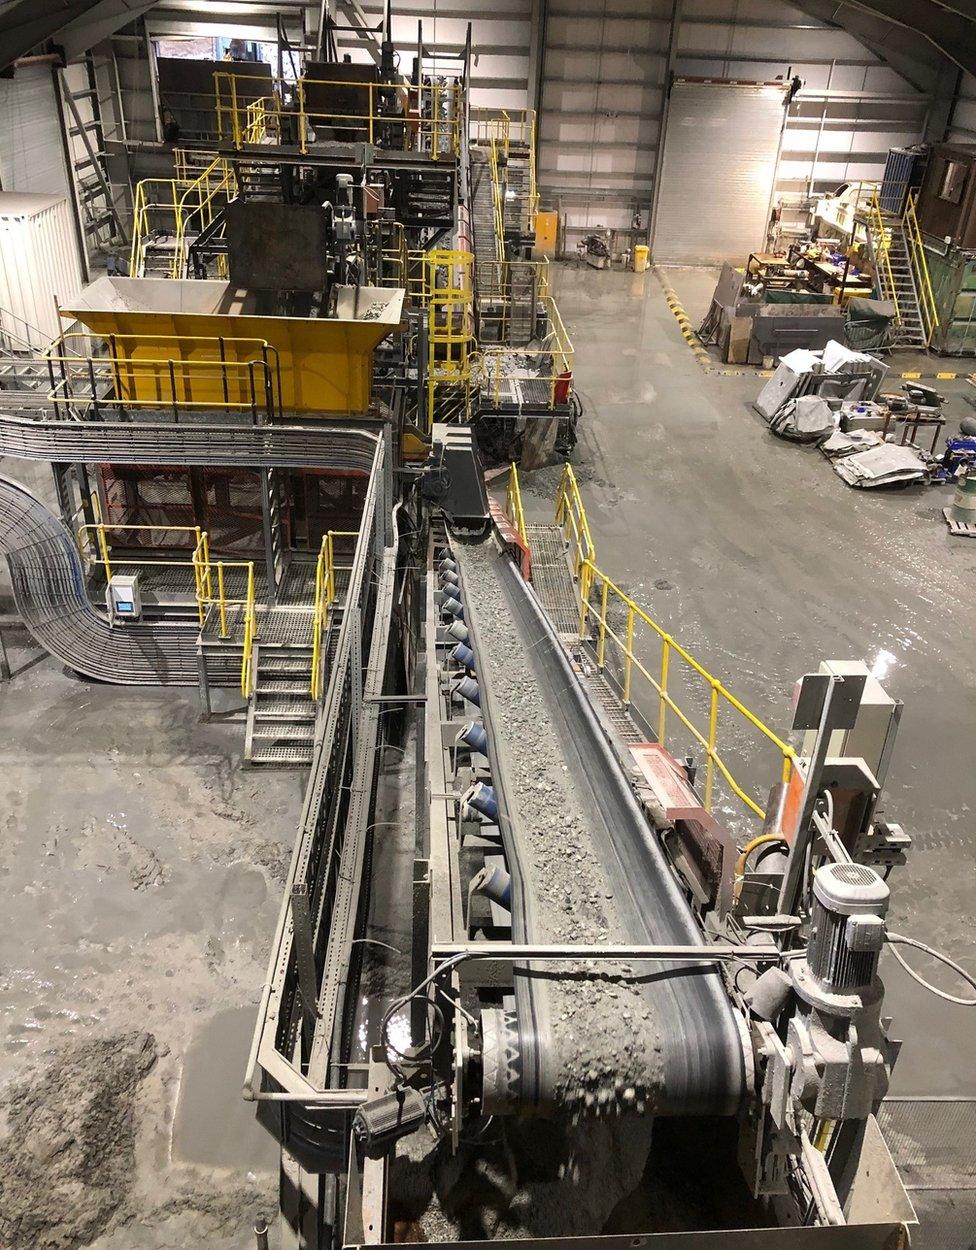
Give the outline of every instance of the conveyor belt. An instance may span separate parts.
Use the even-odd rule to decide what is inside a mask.
[[[501,802],[503,839],[513,878],[513,932],[516,941],[552,941],[552,883],[545,863],[546,845],[533,821],[538,811],[530,792],[540,784],[548,797],[552,776],[572,778],[567,797],[552,803],[551,872],[569,848],[574,861],[564,879],[583,883],[594,867],[580,845],[588,842],[609,889],[592,914],[605,916],[614,939],[635,943],[705,944],[702,936],[559,641],[533,595],[509,558],[489,543],[478,550],[457,545],[467,619],[476,652],[482,711],[492,744],[492,779]],[[588,987],[539,968],[516,978],[517,1060],[511,1080],[521,1107],[557,1104],[565,1093],[550,1083],[577,1064],[582,1088],[586,1088],[586,1069],[617,1068],[616,1048],[627,1032],[660,1048],[649,1060],[660,1067],[647,1078],[649,1110],[659,1114],[731,1114],[743,1093],[744,1067],[739,1028],[717,970],[656,965],[639,969],[641,1011],[627,1010],[633,985],[606,991],[593,980]],[[542,747],[558,756],[534,779],[535,760],[524,762],[540,744],[511,740],[522,706],[539,701],[551,727]],[[512,667],[512,631],[530,682],[522,687],[507,682],[492,652]],[[582,918],[587,899],[581,894],[556,922],[571,933],[575,911]],[[567,813],[578,812],[583,839],[566,837]],[[634,1017],[634,1024],[606,1030],[607,1016]],[[612,1054],[599,1054],[601,1043],[615,1048]],[[558,1024],[569,1008],[570,1024]]]

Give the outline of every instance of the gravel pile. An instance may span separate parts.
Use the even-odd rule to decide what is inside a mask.
[[[65,1046],[48,1067],[5,1089],[0,1109],[4,1123],[0,1144],[0,1245],[6,1250],[59,1250],[86,1245],[107,1229],[125,1205],[135,1178],[135,1100],[139,1085],[156,1061],[156,1045],[150,1034],[136,1032]]]
[[[550,710],[511,618],[495,570],[496,550],[488,543],[461,549],[463,588],[478,634],[480,674],[489,686],[496,747],[505,773],[505,790],[520,840],[520,855],[532,903],[532,940],[547,943],[613,943],[626,941],[608,881],[594,847],[594,838],[606,836],[596,814],[588,811],[563,759]],[[550,964],[538,969],[545,977],[552,1037],[550,1059],[556,1102],[576,1114],[605,1115],[653,1111],[662,1076],[660,1035],[640,986],[632,983],[633,967],[585,962],[583,966]]]

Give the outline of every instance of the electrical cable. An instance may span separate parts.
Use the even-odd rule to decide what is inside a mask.
[[[916,939],[888,931],[885,938],[892,947],[891,953],[909,976],[925,988],[940,998],[957,1005],[976,1008],[976,998],[968,999],[953,995],[934,986],[913,969],[895,947],[895,943],[917,948],[953,970],[971,988],[976,989],[976,975],[969,973],[943,953],[938,951]]]

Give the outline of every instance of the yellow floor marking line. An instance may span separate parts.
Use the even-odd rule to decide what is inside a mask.
[[[699,364],[705,372],[715,376],[750,376],[765,378],[773,376],[774,371],[766,369],[725,367],[715,361],[707,349],[701,342],[675,290],[670,285],[659,267],[652,264],[651,268],[663,291],[666,302],[677,322],[683,337]],[[889,375],[904,380],[950,380],[965,379],[976,383],[976,373],[968,372],[944,371],[926,373],[915,370]]]

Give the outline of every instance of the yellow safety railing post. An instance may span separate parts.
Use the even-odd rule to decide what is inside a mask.
[[[512,462],[510,466],[506,499],[506,511],[513,522],[522,541],[528,546],[527,532],[516,463]]]
[[[580,606],[579,633],[580,639],[584,639],[586,635],[587,616],[589,609],[589,596],[588,563],[582,567],[580,578]]]
[[[711,683],[709,726],[707,754],[706,777],[704,797],[704,806],[707,811],[711,812],[717,737],[717,733],[719,706],[719,683],[715,679]]]
[[[602,583],[600,617],[600,629],[597,656],[598,668],[602,670],[605,665],[605,653],[607,622],[606,617],[608,600],[609,584],[608,579],[602,577]]]
[[[223,561],[219,561],[217,565],[217,572],[219,604],[220,632],[221,639],[227,637],[226,603],[224,572],[224,566]]]
[[[635,605],[632,601],[628,601],[628,611],[626,641],[623,692],[623,704],[629,708],[631,700],[631,688],[633,657],[633,646],[635,615]]]
[[[662,643],[659,692],[658,741],[664,746],[666,742],[666,716],[668,696],[668,682],[670,661],[671,641],[670,637],[665,634]]]
[[[99,546],[105,571],[106,582],[110,582],[112,577],[112,573],[109,555],[109,550],[106,533],[106,528],[104,524],[99,524],[97,529]]]

